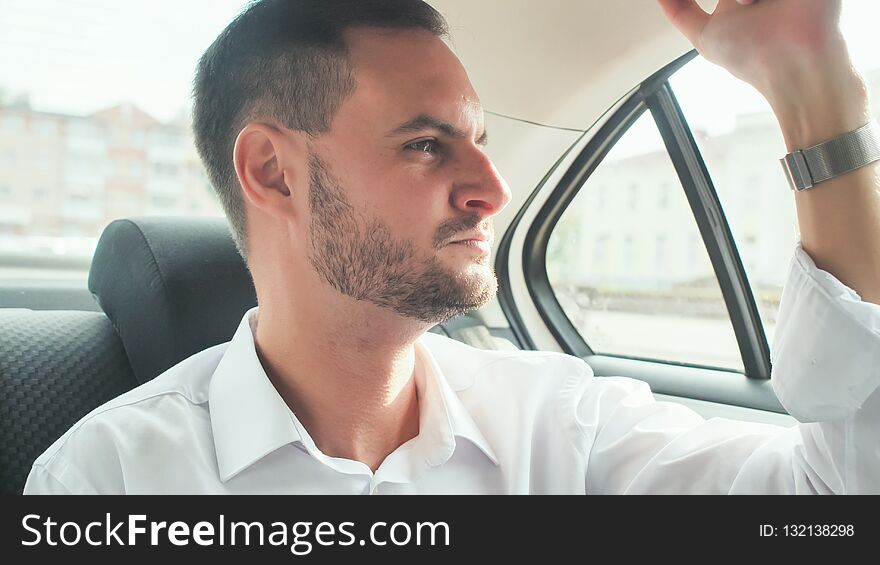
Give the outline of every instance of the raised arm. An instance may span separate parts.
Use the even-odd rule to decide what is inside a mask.
[[[587,454],[586,491],[593,493],[880,493],[880,294],[880,164],[874,163],[796,194],[802,249],[796,248],[782,296],[772,352],[772,386],[782,404],[800,423],[790,428],[713,418],[705,420],[680,404],[656,402],[645,384],[623,378],[582,379],[574,401],[579,433]],[[841,0],[721,0],[714,14],[706,14],[693,0],[658,0],[670,20],[706,58],[756,87],[771,102],[789,149],[804,149],[865,125],[871,119],[863,79],[853,68],[838,26]]]
[[[872,119],[865,80],[853,66],[839,26],[841,0],[721,0],[713,14],[706,14],[694,0],[658,0],[668,18],[706,59],[721,66],[756,88],[769,102],[776,116],[789,151],[807,148],[863,126]],[[801,244],[819,269],[825,270],[859,294],[862,300],[880,305],[880,160],[795,194]]]

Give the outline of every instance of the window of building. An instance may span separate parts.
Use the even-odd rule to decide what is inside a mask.
[[[198,58],[214,38],[247,5],[247,0],[192,0],[184,3],[154,2],[116,2],[109,0],[81,0],[51,3],[5,2],[0,10],[0,69],[0,183],[10,194],[14,188],[23,213],[14,213],[15,229],[4,234],[1,244],[25,255],[42,253],[39,247],[48,237],[61,249],[56,266],[43,259],[44,271],[30,270],[36,280],[69,279],[69,264],[86,265],[95,245],[66,245],[86,236],[95,243],[106,225],[117,218],[163,213],[175,204],[152,203],[153,160],[162,161],[159,173],[162,193],[200,195],[187,201],[186,212],[200,216],[223,216],[216,198],[205,198],[204,176],[181,174],[185,166],[202,170],[190,129],[192,80]],[[0,283],[18,278],[19,265],[0,256]],[[169,25],[169,10],[188,25]],[[0,217],[12,218],[12,211],[0,208]],[[21,143],[23,131],[36,142]],[[51,187],[51,194],[30,187]],[[156,41],[156,30],[161,30],[161,41]],[[78,253],[83,261],[70,261]]]

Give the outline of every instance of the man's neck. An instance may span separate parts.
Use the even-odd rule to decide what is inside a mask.
[[[312,304],[291,304],[286,308],[273,308],[261,305],[255,338],[258,356],[271,381],[324,454],[364,462],[374,472],[389,453],[419,434],[419,405],[414,376],[416,358],[413,343],[423,330],[415,326],[402,329],[398,316],[363,304],[348,304],[344,307],[321,309]]]

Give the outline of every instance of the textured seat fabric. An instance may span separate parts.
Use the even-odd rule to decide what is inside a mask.
[[[137,384],[120,341],[105,315],[95,312],[73,311],[35,311],[23,309],[0,309],[0,431],[0,494],[20,494],[34,460],[77,421],[94,408],[132,388]]]
[[[119,334],[138,382],[146,382],[189,356],[209,347],[230,340],[246,311],[256,305],[256,296],[250,274],[235,247],[225,221],[220,218],[174,218],[148,217],[113,221],[104,231],[98,243],[89,274],[89,288]]]

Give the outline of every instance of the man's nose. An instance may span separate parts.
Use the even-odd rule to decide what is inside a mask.
[[[462,164],[455,179],[451,196],[451,203],[453,207],[470,214],[477,213],[484,218],[496,215],[505,208],[511,198],[510,189],[487,155],[481,149],[476,149],[467,157],[467,162]]]

